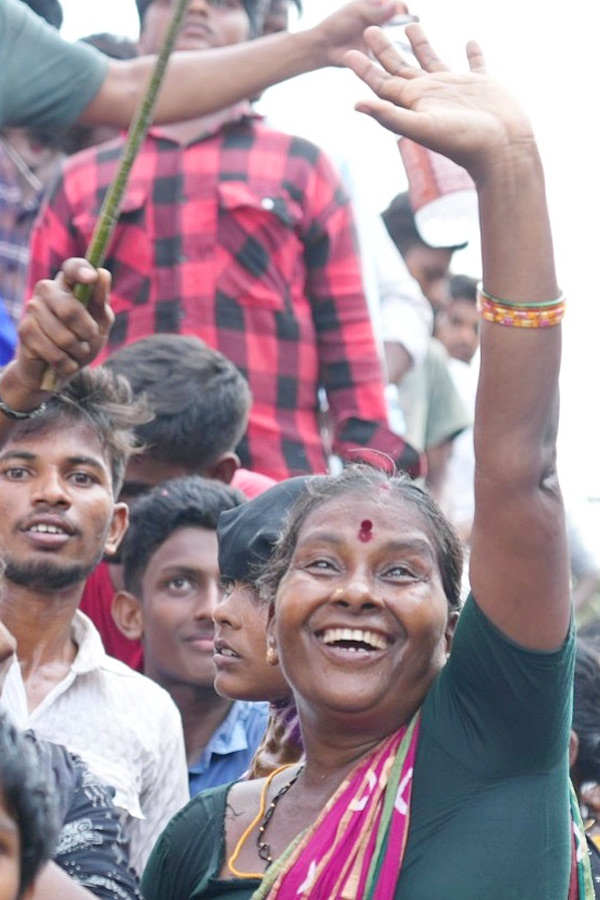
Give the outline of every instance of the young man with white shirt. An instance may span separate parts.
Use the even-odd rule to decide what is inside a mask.
[[[99,368],[80,372],[60,395],[53,396],[36,412],[18,420],[0,448],[0,538],[6,570],[0,605],[1,618],[17,639],[17,657],[6,677],[2,703],[20,728],[32,728],[38,737],[61,743],[84,758],[94,773],[116,789],[115,803],[124,813],[125,831],[131,840],[131,862],[139,873],[157,837],[168,820],[188,799],[187,776],[180,715],[168,695],[154,683],[107,656],[94,625],[77,609],[86,578],[103,555],[115,553],[128,521],[127,505],[115,501],[133,445],[133,427],[148,415],[139,402],[134,404],[128,383]]]

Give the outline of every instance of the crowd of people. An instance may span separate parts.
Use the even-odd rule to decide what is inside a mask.
[[[555,465],[563,298],[554,265],[542,163],[529,119],[516,98],[488,74],[479,45],[468,43],[464,71],[447,68],[406,6],[397,0],[352,0],[312,28],[289,31],[289,14],[302,0],[189,0],[154,119],[134,162],[104,266],[95,269],[84,256],[123,153],[126,128],[166,36],[175,0],[136,0],[141,29],[137,46],[110,33],[64,42],[60,0],[0,0],[0,571],[0,900],[201,900],[205,898],[340,900],[591,900],[600,894],[600,662],[593,620],[577,621],[600,588],[600,563],[581,550],[565,513]],[[460,243],[427,244],[409,192],[392,197],[376,222],[361,222],[355,187],[316,144],[274,128],[255,113],[254,103],[270,85],[329,64],[348,67],[372,92],[356,111],[463,168],[477,191],[482,259],[478,278],[452,270]],[[412,54],[402,55],[380,25],[403,22]]]

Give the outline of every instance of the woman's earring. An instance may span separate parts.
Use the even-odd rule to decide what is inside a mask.
[[[266,656],[266,660],[269,665],[274,666],[278,664],[278,658],[277,653],[275,649],[272,645],[269,645],[267,649]]]

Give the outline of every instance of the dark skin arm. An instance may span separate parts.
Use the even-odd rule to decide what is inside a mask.
[[[523,329],[482,322],[482,360],[474,428],[476,465],[475,497],[476,507],[472,538],[471,585],[480,608],[505,634],[531,649],[553,650],[563,643],[570,623],[569,564],[562,502],[556,476],[556,436],[558,412],[558,378],[561,350],[561,327]],[[367,29],[366,40],[382,65],[381,69],[356,50],[347,55],[348,64],[378,95],[358,106],[396,134],[404,134],[453,159],[471,173],[478,191],[482,243],[483,283],[491,294],[513,302],[548,301],[558,296],[543,171],[530,123],[514,99],[487,75],[481,49],[472,42],[467,47],[469,72],[453,73],[439,60],[418,25],[406,28],[422,72],[402,60],[380,29]]]

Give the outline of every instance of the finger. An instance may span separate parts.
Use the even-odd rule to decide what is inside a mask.
[[[389,74],[374,63],[364,54],[359,51],[349,51],[344,58],[345,63],[379,98],[390,101],[395,104],[402,105],[402,95],[405,82],[401,76]],[[365,111],[360,103],[359,111]],[[368,104],[369,100],[364,102]]]
[[[403,135],[416,138],[414,134],[414,117],[412,113],[397,106],[394,102],[374,98],[363,101],[359,101],[354,108],[360,112],[364,113],[375,119],[380,125],[398,135]]]
[[[423,70],[428,72],[447,71],[448,67],[441,61],[433,49],[423,29],[420,25],[415,23],[406,27],[406,34],[409,40],[414,54],[420,65]]]
[[[70,258],[63,263],[61,270],[57,276],[56,281],[63,287],[68,290],[72,290],[76,284],[94,284],[98,278],[96,269],[85,259],[81,258]]]
[[[364,31],[364,39],[369,50],[388,74],[403,77],[413,77],[419,73],[410,60],[403,56],[399,49],[389,38],[381,28],[371,27]]]
[[[37,322],[34,328],[31,321],[24,320],[19,329],[20,339],[17,350],[17,359],[26,364],[28,371],[33,374],[37,371],[37,376],[41,379],[48,365],[63,377],[69,377],[76,373],[81,367],[82,361],[73,356],[57,344],[55,334],[51,337],[46,334]]]
[[[89,342],[94,339],[98,332],[98,326],[95,320],[81,303],[70,293],[61,289],[56,282],[46,282],[38,285],[36,294],[27,307],[27,313],[35,317],[50,335],[52,326],[58,329],[57,333],[62,333],[63,328],[71,332],[76,339]]]
[[[344,56],[344,64],[353,71],[374,93],[378,94],[382,87],[385,80],[389,79],[389,75],[373,62],[362,51],[356,50],[350,50]]]
[[[97,269],[98,279],[93,289],[87,309],[89,314],[93,317],[98,326],[100,333],[105,336],[109,333],[113,325],[115,316],[109,304],[111,281],[111,274],[105,269]]]
[[[469,41],[466,48],[467,56],[471,72],[475,72],[485,74],[487,73],[487,69],[483,53],[479,45],[474,41]]]
[[[80,324],[80,331],[84,333],[85,337],[75,332],[61,320],[57,318],[48,306],[40,304],[37,308],[32,309],[22,322],[19,328],[19,337],[21,342],[26,348],[31,356],[37,356],[41,346],[46,348],[45,352],[55,354],[60,359],[65,354],[82,365],[87,363],[93,354],[93,348],[97,345],[100,338],[96,324],[88,315],[89,323]],[[53,364],[52,360],[44,356],[45,361]]]

